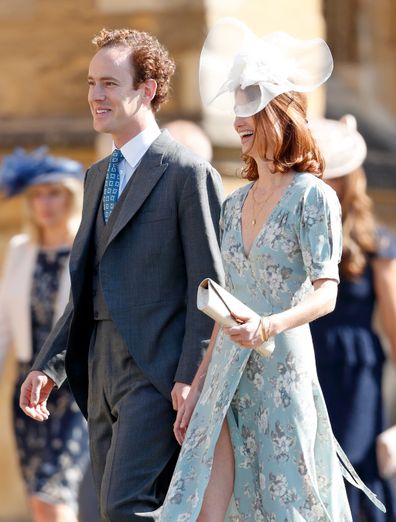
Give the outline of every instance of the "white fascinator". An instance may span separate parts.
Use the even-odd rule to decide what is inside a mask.
[[[328,79],[333,69],[333,60],[330,50],[325,41],[319,38],[304,40],[295,38],[284,32],[274,32],[259,38],[242,22],[233,18],[222,18],[209,32],[201,52],[199,79],[201,96],[204,104],[225,112],[234,112],[238,116],[248,117],[260,111],[274,98],[282,93],[291,91],[308,92],[318,87]]]
[[[355,117],[349,114],[342,117],[340,121],[328,119],[319,119],[310,121],[308,125],[317,144],[325,159],[325,164],[324,179],[330,179],[346,175],[358,168],[363,164],[367,154],[367,147],[364,139],[361,134],[357,131],[357,123]]]

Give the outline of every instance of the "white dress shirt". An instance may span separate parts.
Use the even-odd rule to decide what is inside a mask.
[[[151,124],[140,133],[125,144],[120,149],[124,158],[119,164],[120,180],[119,197],[123,190],[135,171],[142,158],[152,144],[159,136],[161,132],[155,120]],[[113,151],[115,147],[113,142]]]

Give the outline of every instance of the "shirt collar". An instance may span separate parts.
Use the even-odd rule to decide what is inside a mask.
[[[159,136],[161,132],[156,121],[154,119],[143,131],[123,145],[120,149],[127,163],[133,168],[137,165],[152,144]],[[113,142],[113,151],[115,147]]]

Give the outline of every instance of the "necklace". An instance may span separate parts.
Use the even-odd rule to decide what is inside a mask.
[[[255,185],[252,190],[252,198],[253,202],[252,207],[252,219],[251,223],[254,227],[255,226],[257,222],[257,218],[260,214],[263,208],[263,207],[269,200],[273,194],[273,192],[270,192],[268,196],[262,201],[258,203],[255,196],[256,184]],[[256,216],[256,204],[261,206],[261,208]]]

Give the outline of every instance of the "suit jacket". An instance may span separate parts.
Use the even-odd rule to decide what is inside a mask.
[[[16,358],[20,361],[29,362],[32,358],[31,301],[31,295],[32,279],[38,251],[38,247],[25,233],[12,237],[6,254],[0,288],[0,369],[4,357],[8,349],[13,345],[16,353]],[[68,301],[70,286],[69,270],[65,267],[61,272],[58,290],[54,306],[54,323],[60,318]]]
[[[191,383],[202,356],[202,352],[214,323],[196,309],[197,286],[204,277],[211,277],[221,282],[223,275],[218,242],[218,226],[222,191],[221,178],[209,164],[175,142],[167,131],[163,131],[150,147],[134,174],[124,202],[101,256],[99,274],[104,296],[109,313],[136,363],[151,382],[164,395],[169,398],[174,382]],[[67,375],[72,390],[83,413],[87,416],[87,354],[93,327],[91,283],[91,244],[97,213],[102,199],[103,189],[109,157],[90,167],[86,174],[82,220],[72,250],[70,263],[71,283],[71,297],[64,313],[36,359],[33,369],[43,370],[59,387]]]

